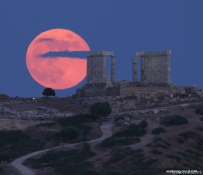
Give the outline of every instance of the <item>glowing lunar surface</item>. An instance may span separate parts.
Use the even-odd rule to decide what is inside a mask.
[[[86,68],[87,62],[86,58],[80,58],[53,56],[44,57],[43,55],[47,53],[69,52],[82,51],[89,51],[90,49],[87,43],[80,36],[73,32],[69,30],[63,29],[53,29],[44,32],[38,35],[31,43],[28,48],[26,56],[26,64],[29,71],[31,75],[34,79],[36,81],[40,84],[45,87],[49,87],[55,89],[65,89],[73,87],[79,83],[85,78],[86,74]]]

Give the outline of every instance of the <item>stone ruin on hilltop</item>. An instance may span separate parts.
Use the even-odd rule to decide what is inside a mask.
[[[116,81],[116,76],[115,57],[114,52],[108,51],[99,51],[91,52],[87,57],[87,71],[86,84],[81,88],[76,90],[76,96],[81,97],[86,97],[109,96],[120,96],[122,97],[127,96],[131,96],[136,94],[145,93],[158,93],[175,94],[177,93],[182,94],[186,93],[183,87],[179,87],[172,85],[171,78],[171,69],[170,62],[171,50],[164,50],[166,51],[142,52],[138,52],[133,56],[132,61],[132,83],[124,80],[120,82]],[[107,76],[106,71],[107,73],[106,62],[107,56],[111,56],[111,79]],[[141,59],[141,77],[140,81],[138,80],[137,67],[137,60],[139,56]]]

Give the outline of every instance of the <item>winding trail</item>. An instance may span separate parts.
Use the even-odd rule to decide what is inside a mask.
[[[78,143],[70,144],[61,146],[53,147],[55,148],[46,149],[34,152],[21,157],[13,161],[11,164],[13,166],[23,175],[36,175],[35,173],[23,165],[22,166],[23,161],[24,161],[29,158],[39,154],[42,153],[46,152],[50,150],[63,148],[70,147],[83,143],[85,142],[80,142]],[[102,137],[99,138],[94,140],[88,141],[85,143],[90,143],[99,141],[104,140],[104,139],[109,137],[112,136],[111,128],[113,124],[113,120],[111,121],[109,121],[111,120],[103,122],[103,123],[100,128],[101,128],[102,133],[103,133]]]

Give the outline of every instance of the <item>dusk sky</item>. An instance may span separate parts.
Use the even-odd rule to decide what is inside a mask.
[[[203,0],[197,0],[120,0],[35,0],[31,1],[23,0],[0,0],[0,63],[1,67],[0,72],[0,94],[6,94],[12,97],[18,96],[21,97],[42,97],[42,92],[44,87],[37,83],[31,76],[26,66],[26,54],[28,47],[34,38],[41,33],[48,30],[58,28],[71,30],[81,36],[88,44],[91,51],[101,50],[114,51],[116,58],[116,78],[118,82],[124,79],[132,81],[132,57],[136,52],[141,51],[172,50],[171,63],[171,76],[173,85],[186,86],[191,86],[195,84],[198,88],[203,88]],[[56,90],[56,96],[65,97],[72,95],[76,89],[82,87],[86,81],[85,79],[73,88],[62,90]],[[108,74],[110,74],[110,64],[108,66]],[[111,59],[108,59],[109,64]]]

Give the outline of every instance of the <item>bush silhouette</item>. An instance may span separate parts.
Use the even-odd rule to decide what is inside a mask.
[[[106,148],[107,147],[121,146],[125,145],[129,145],[134,144],[140,142],[140,139],[138,138],[124,138],[110,137],[111,138],[106,138],[106,139],[102,141],[101,146],[102,147]]]
[[[139,124],[138,126],[142,128],[146,128],[148,126],[148,122],[146,120],[142,120]]]
[[[48,96],[55,96],[55,91],[51,88],[45,88],[42,93],[45,97],[46,95],[48,99]]]
[[[76,115],[68,117],[59,118],[58,117],[55,121],[59,124],[64,127],[71,126],[79,126],[79,127],[83,125],[84,123],[93,122],[91,121],[95,120],[94,116],[90,114],[78,114]]]
[[[60,134],[61,136],[71,140],[74,139],[76,139],[78,137],[79,133],[79,131],[77,127],[71,126],[70,126],[63,128],[60,132]]]
[[[176,141],[181,144],[184,143],[185,139],[183,136],[178,136]]]
[[[91,151],[91,147],[90,144],[86,143],[84,143],[83,146],[82,151]]]
[[[81,175],[100,175],[100,173],[98,171],[94,170],[88,170],[84,171],[78,174]]]
[[[1,151],[3,152],[0,152],[0,161],[10,161],[11,157],[9,152],[5,151]]]
[[[196,138],[197,136],[198,135],[194,132],[189,130],[187,131],[186,131],[183,133],[182,133],[178,135],[184,137],[185,140],[186,138],[186,140],[190,138]]]
[[[171,116],[167,116],[161,120],[161,124],[170,125],[181,125],[189,123],[188,122],[188,121],[185,117],[177,115],[173,115]]]
[[[93,103],[90,107],[90,110],[92,115],[97,117],[97,118],[109,116],[107,115],[111,114],[112,110],[110,104],[107,102],[98,102],[94,104]]]
[[[135,123],[129,125],[127,129],[120,132],[115,133],[113,136],[116,137],[134,137],[132,136],[140,137],[146,134],[146,130],[142,127],[146,127],[147,125],[147,123],[143,120],[145,122],[140,122],[142,123],[138,125],[134,124]]]
[[[119,152],[117,153],[112,155],[112,156],[109,161],[112,163],[115,163],[119,161],[124,159],[125,157],[125,153],[121,152]]]
[[[198,114],[203,115],[203,107],[202,107],[195,109],[196,114]]]
[[[163,128],[157,128],[153,129],[151,133],[155,135],[157,135],[165,132],[165,129]]]
[[[157,150],[154,149],[149,152],[152,153],[156,155],[160,155],[163,154],[163,153]]]

